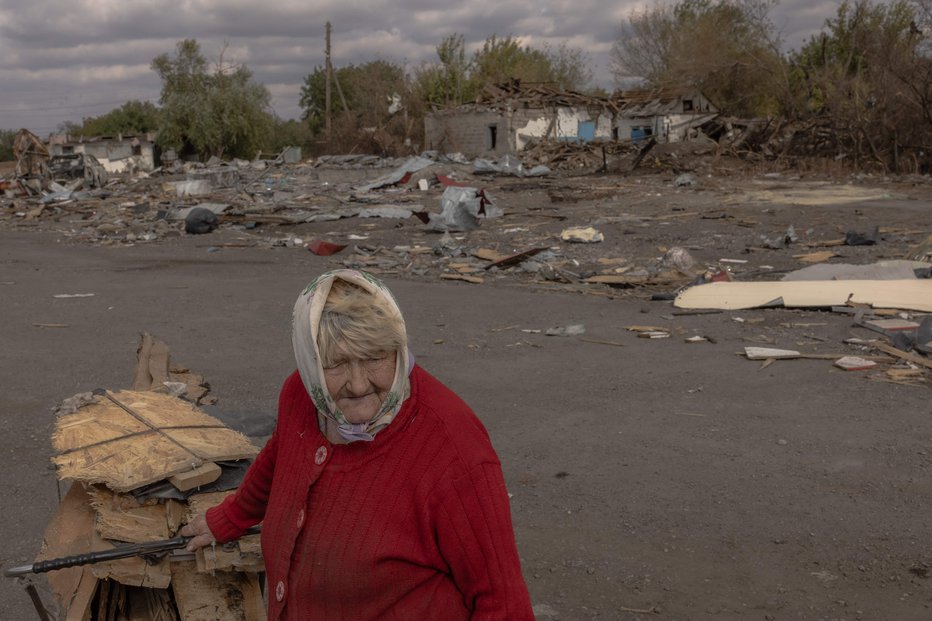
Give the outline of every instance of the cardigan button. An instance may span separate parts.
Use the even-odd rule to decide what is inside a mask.
[[[283,581],[279,581],[276,586],[276,593],[275,591],[276,601],[280,602],[284,599],[285,591],[285,586]]]
[[[299,530],[302,526],[304,522],[305,518],[305,512],[302,508],[302,510],[300,510],[297,517],[296,524],[296,525]]]
[[[316,451],[314,460],[316,465],[322,465],[326,461],[327,457],[327,448],[324,446],[320,446]]]

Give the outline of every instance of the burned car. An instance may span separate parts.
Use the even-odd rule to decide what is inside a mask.
[[[101,187],[106,183],[108,178],[107,171],[93,155],[82,153],[74,153],[52,156],[48,162],[48,171],[52,180],[61,182],[76,179],[84,179],[86,187]]]

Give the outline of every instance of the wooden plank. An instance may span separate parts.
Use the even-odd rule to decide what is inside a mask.
[[[885,319],[869,320],[864,322],[864,326],[876,329],[881,332],[888,331],[917,330],[920,324],[913,321],[905,320],[901,318],[892,318],[890,319]]]
[[[181,619],[188,621],[214,621],[221,619],[228,621],[265,621],[264,608],[258,604],[256,597],[258,593],[258,581],[255,575],[239,573],[219,572],[215,574],[198,573],[193,563],[189,562],[172,563],[172,589]],[[257,600],[261,602],[261,595]]]
[[[150,390],[155,387],[161,387],[162,383],[169,380],[169,349],[167,344],[147,333],[143,333],[137,353],[137,364],[135,370],[133,384],[133,390],[139,391]]]
[[[219,571],[264,572],[264,563],[261,553],[261,535],[246,535],[234,542],[221,545],[206,546],[197,550],[195,556],[197,571],[204,573],[213,573]]]
[[[591,284],[603,284],[623,286],[630,286],[646,284],[653,284],[660,285],[680,283],[689,278],[677,272],[667,271],[653,275],[605,274],[600,274],[589,277],[582,281]]]
[[[903,351],[897,348],[882,342],[876,342],[871,344],[871,346],[884,352],[892,356],[932,369],[932,360],[912,353]]]
[[[442,273],[440,277],[445,280],[456,280],[463,281],[475,284],[480,284],[485,283],[483,279],[479,277],[470,276],[462,274],[458,274]]]
[[[745,355],[750,360],[785,359],[799,358],[801,354],[800,351],[780,349],[759,347],[745,347]]]
[[[110,561],[99,562],[89,566],[93,575],[99,579],[111,579],[124,585],[164,589],[168,587],[171,579],[170,564],[167,557],[154,564],[141,557],[132,557]],[[106,549],[113,546],[110,542],[106,541],[95,532],[93,536],[95,549]]]
[[[735,310],[771,306],[800,307],[821,307],[842,306],[848,304],[868,304],[876,308],[895,308],[928,312],[932,312],[932,280],[906,280],[781,281],[773,282],[717,282],[691,287],[678,295],[674,303],[678,308],[712,308],[726,310]]]
[[[831,258],[838,256],[834,251],[821,251],[813,253],[797,255],[793,255],[793,257],[803,262],[810,263],[818,263],[826,261]]]
[[[503,259],[506,255],[501,254],[494,250],[485,248],[479,248],[472,253],[472,256],[484,260],[488,261],[493,262]]]
[[[80,581],[75,591],[65,603],[67,612],[64,618],[67,621],[89,621],[91,605],[98,588],[99,581],[87,567],[73,568],[78,569],[80,574]]]
[[[88,496],[82,484],[77,483],[72,485],[46,529],[43,538],[43,546],[35,561],[86,553],[100,548],[93,548],[94,513],[90,506]],[[69,621],[83,621],[90,613],[91,604],[98,587],[98,581],[88,567],[71,567],[46,574],[53,596],[61,610],[66,611],[65,618]]]
[[[198,467],[186,472],[180,473],[169,478],[169,482],[180,491],[188,491],[213,482],[220,477],[222,470],[216,463],[208,462]]]

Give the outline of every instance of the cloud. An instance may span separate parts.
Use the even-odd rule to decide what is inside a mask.
[[[531,44],[580,48],[591,58],[596,83],[611,85],[607,57],[623,20],[633,11],[655,6],[640,0],[479,0],[439,5],[435,0],[368,0],[364,3],[341,0],[111,0],[6,0],[0,9],[0,82],[0,128],[30,127],[43,133],[54,129],[58,122],[102,114],[129,99],[158,100],[160,84],[149,63],[159,54],[172,52],[180,39],[197,38],[206,57],[214,60],[222,50],[226,62],[245,63],[270,90],[278,114],[285,118],[299,117],[298,97],[304,77],[324,62],[324,26],[327,19],[333,23],[333,60],[337,66],[381,59],[410,66],[435,60],[435,46],[447,35],[462,33],[469,51],[477,49],[490,34],[514,35]],[[836,10],[834,1],[786,0],[773,11],[773,20],[789,44],[797,47]]]

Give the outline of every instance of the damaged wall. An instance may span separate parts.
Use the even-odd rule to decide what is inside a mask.
[[[587,142],[591,140],[612,140],[612,114],[605,110],[592,111],[585,107],[561,107],[551,111],[536,109],[527,109],[516,111],[511,123],[515,127],[513,144],[516,151],[522,151],[535,139],[547,137],[558,140]]]
[[[53,137],[50,141],[50,152],[54,155],[81,153],[92,155],[98,160],[108,173],[118,173],[138,171],[150,172],[156,168],[155,146],[153,140],[148,136],[140,137],[108,138],[95,139],[90,141],[71,141]]]
[[[637,141],[646,138],[653,137],[659,142],[678,142],[694,138],[695,129],[719,115],[718,109],[701,94],[671,95],[667,93],[651,93],[634,91],[620,94],[621,112],[615,125],[617,138],[623,140],[629,139]]]
[[[509,144],[510,124],[508,117],[496,111],[480,109],[470,110],[449,110],[436,112],[425,116],[425,144],[427,150],[436,150],[449,153],[458,152],[470,157],[483,156],[497,156],[512,152],[513,147]]]
[[[596,139],[611,140],[613,135],[613,118],[610,111],[597,111],[593,113],[586,107],[561,107],[553,109],[532,108],[504,111],[474,109],[470,110],[458,109],[436,112],[425,117],[425,141],[427,149],[445,152],[459,152],[469,157],[495,157],[524,150],[534,140],[548,136],[552,139],[574,141],[586,141]]]

